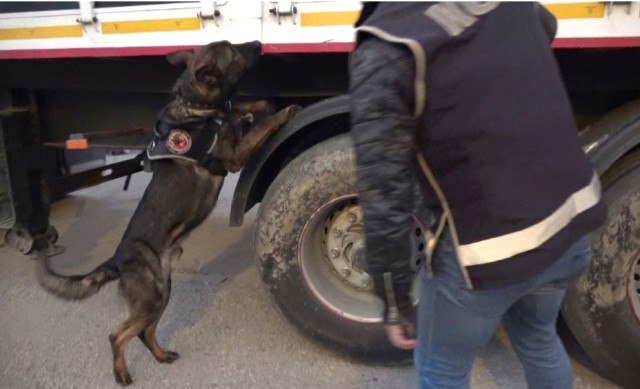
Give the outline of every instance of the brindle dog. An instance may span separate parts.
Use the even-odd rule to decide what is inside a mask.
[[[178,159],[152,160],[153,176],[135,212],[113,257],[86,275],[65,276],[58,274],[51,269],[45,254],[40,254],[38,260],[38,276],[40,283],[46,290],[63,299],[80,300],[95,294],[105,283],[119,278],[121,291],[127,303],[129,316],[109,337],[113,351],[113,367],[116,381],[123,386],[133,383],[124,360],[126,344],[137,335],[159,362],[171,363],[180,356],[175,352],[163,350],[156,341],[156,328],[169,299],[171,288],[171,263],[177,260],[182,252],[180,242],[209,215],[216,202],[225,176],[213,175],[198,164]],[[217,142],[211,153],[231,172],[238,171],[258,147],[273,133],[293,116],[298,107],[291,106],[255,122],[245,136],[238,137],[242,132],[237,129],[250,116],[268,112],[268,104],[262,101],[237,105],[231,110],[211,107],[223,107],[230,96],[235,85],[260,55],[260,42],[232,45],[228,42],[215,42],[194,52],[186,51],[171,54],[168,59],[174,64],[187,63],[187,68],[174,86],[175,99],[162,111],[165,120],[171,123],[216,118],[223,121]]]

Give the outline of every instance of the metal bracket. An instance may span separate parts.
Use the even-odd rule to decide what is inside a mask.
[[[297,13],[297,8],[292,1],[278,1],[272,4],[276,5],[268,11],[276,16],[278,21],[278,25],[281,25],[281,18],[285,16],[292,16],[292,22],[295,26],[296,22],[295,16]]]
[[[216,1],[211,1],[204,0],[200,2],[200,6],[201,10],[198,12],[198,16],[201,22],[201,27],[205,28],[204,27],[205,20],[213,20],[217,28],[219,25],[218,19],[221,15],[221,12],[217,9],[217,5]]]
[[[608,18],[611,14],[613,7],[613,1],[608,1],[610,2],[606,2],[605,7],[605,13]]]
[[[80,17],[75,20],[84,26],[90,25],[94,25],[98,20],[95,13],[92,1],[84,0],[79,0],[80,13]]]
[[[632,11],[635,2],[620,2],[616,1],[616,2],[612,1],[608,1],[605,6],[606,14],[608,18],[611,14],[614,6],[618,5],[626,5],[627,7],[626,13],[627,15],[631,15]]]
[[[114,179],[131,175],[143,170],[143,163],[146,152],[142,152],[135,157],[127,160],[111,164],[58,178],[50,182],[51,198],[59,198],[66,194],[79,189],[99,184]]]

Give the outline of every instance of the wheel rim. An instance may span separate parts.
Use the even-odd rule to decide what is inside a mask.
[[[307,288],[320,304],[334,313],[349,320],[364,323],[380,323],[383,319],[381,315],[384,304],[373,294],[373,280],[366,270],[361,210],[357,204],[356,194],[349,194],[331,200],[324,204],[313,213],[300,233],[298,257],[302,278]],[[423,228],[416,223],[416,232],[413,236],[418,255],[412,263],[415,272],[423,262],[424,237]]]
[[[630,278],[628,283],[629,287],[629,294],[633,309],[637,319],[640,321],[640,255],[638,255],[636,260],[631,270],[630,274]]]

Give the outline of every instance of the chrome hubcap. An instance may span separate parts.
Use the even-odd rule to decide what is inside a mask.
[[[323,230],[323,244],[324,258],[332,269],[336,277],[349,286],[361,291],[373,291],[373,286],[371,277],[366,271],[365,245],[364,241],[361,210],[357,205],[348,203],[339,205],[334,213],[330,214],[326,220]]]
[[[365,242],[363,233],[362,214],[355,195],[347,195],[329,201],[316,210],[301,231],[298,248],[298,257],[303,283],[320,304],[334,313],[352,321],[367,323],[382,323],[382,303],[373,292],[373,280],[366,270]],[[418,252],[423,251],[425,242],[422,229],[416,222],[415,238],[414,243]],[[412,262],[412,266],[416,271],[424,260],[421,252]]]

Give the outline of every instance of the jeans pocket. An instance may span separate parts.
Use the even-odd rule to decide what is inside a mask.
[[[451,303],[467,312],[474,317],[488,319],[501,317],[508,307],[521,296],[524,285],[515,285],[493,289],[469,290],[466,284],[453,283],[444,281],[439,284],[439,292]]]
[[[591,262],[592,252],[590,243],[587,238],[582,238],[573,245],[558,261],[559,266],[555,266],[547,271],[553,272],[554,277],[550,281],[539,287],[536,293],[545,293],[562,289],[567,289],[576,279],[580,277]]]
[[[586,267],[590,264],[592,257],[592,248],[589,239],[585,237],[574,246],[571,255],[572,256],[571,261],[573,265],[573,274],[576,276],[582,273]]]
[[[592,251],[590,245],[588,248],[575,255],[573,259],[575,265],[573,271],[568,280],[569,284],[572,283],[583,274],[590,264],[592,259]]]

